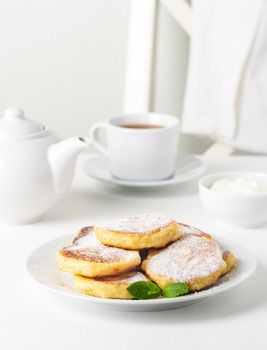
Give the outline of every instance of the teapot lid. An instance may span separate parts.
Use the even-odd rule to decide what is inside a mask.
[[[4,115],[0,120],[0,137],[6,137],[4,138],[12,137],[16,137],[28,135],[44,130],[44,125],[27,118],[25,118],[23,109],[11,107],[5,110]]]

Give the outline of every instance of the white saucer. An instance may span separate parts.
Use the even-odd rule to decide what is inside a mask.
[[[164,180],[154,181],[132,181],[119,179],[112,176],[109,169],[108,163],[108,159],[104,156],[100,154],[90,154],[88,160],[84,166],[84,173],[96,179],[107,183],[133,187],[154,187],[171,185],[181,183],[192,179],[197,177],[204,172],[205,166],[203,162],[198,158],[194,156],[190,155],[180,154],[177,160],[177,168],[176,172],[173,177]]]
[[[255,271],[257,263],[252,254],[244,247],[232,241],[217,237],[213,236],[221,245],[223,249],[232,251],[235,255],[237,260],[237,264],[231,272],[219,279],[214,286],[198,292],[175,298],[163,298],[148,300],[131,300],[105,299],[83,295],[73,290],[71,274],[61,272],[58,268],[56,260],[56,252],[61,248],[69,244],[74,235],[68,235],[48,242],[42,245],[31,253],[27,262],[27,269],[32,278],[43,286],[60,295],[78,300],[84,304],[84,306],[89,305],[105,309],[121,311],[159,311],[179,308],[191,305],[204,299],[224,292],[234,287],[246,279]],[[230,297],[238,299],[238,292]],[[225,302],[228,302],[226,297]]]

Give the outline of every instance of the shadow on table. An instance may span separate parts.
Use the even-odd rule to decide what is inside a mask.
[[[236,315],[248,314],[253,310],[261,307],[267,303],[267,283],[266,279],[267,271],[260,265],[254,275],[248,280],[235,288],[220,295],[208,298],[201,302],[193,305],[178,309],[169,311],[153,312],[124,312],[108,311],[85,306],[85,303],[68,303],[68,307],[70,307],[72,312],[81,312],[83,316],[90,315],[90,319],[93,316],[96,321],[115,322],[120,322],[130,323],[163,325],[172,324],[202,322],[230,317]]]

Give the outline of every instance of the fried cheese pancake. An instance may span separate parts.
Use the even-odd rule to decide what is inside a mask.
[[[235,263],[235,257],[230,251],[223,252],[218,243],[209,236],[196,229],[186,225],[179,224],[180,228],[184,232],[195,232],[193,233],[184,233],[182,237],[177,241],[165,248],[160,250],[151,250],[148,255],[147,259],[142,264],[142,268],[148,276],[162,288],[171,283],[179,282],[183,282],[187,283],[191,292],[199,290],[214,284],[221,276],[231,270]]]
[[[57,257],[59,268],[64,271],[89,277],[94,277],[112,275],[122,273],[133,269],[141,263],[141,259],[138,251],[128,251],[123,249],[108,247],[100,243],[96,237],[92,227],[86,227],[79,231],[78,236],[74,239],[73,244],[60,250],[57,254]]]
[[[133,271],[130,272],[114,276],[103,277],[99,278],[87,278],[82,276],[76,275],[73,276],[74,288],[77,291],[84,294],[102,298],[121,299],[133,299],[133,296],[129,293],[127,289],[132,283],[142,281],[148,281],[148,279],[145,275],[140,272]]]
[[[101,243],[109,246],[135,250],[147,248],[161,248],[172,242],[177,240],[181,235],[177,223],[171,219],[159,214],[142,214],[144,215],[134,216],[123,219],[112,221],[95,227],[95,230],[97,237]]]

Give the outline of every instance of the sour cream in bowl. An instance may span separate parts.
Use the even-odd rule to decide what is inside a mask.
[[[261,226],[267,223],[267,174],[263,173],[249,172],[225,172],[221,173],[213,173],[202,178],[199,182],[199,192],[200,198],[205,209],[216,219],[229,226],[241,228],[248,228]]]

